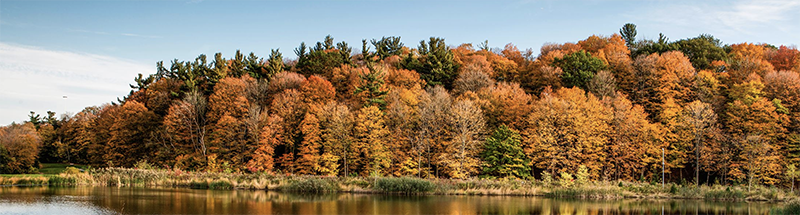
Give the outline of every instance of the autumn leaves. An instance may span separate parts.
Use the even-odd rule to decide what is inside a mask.
[[[377,51],[371,52],[365,39],[362,53],[353,55],[345,42],[335,43],[330,36],[310,49],[303,44],[296,51],[298,60],[284,62],[276,49],[267,60],[238,54],[231,60],[217,55],[211,63],[202,56],[190,62],[174,62],[169,69],[160,64],[158,74],[138,78],[134,91],[120,103],[90,108],[71,117],[49,123],[39,129],[48,161],[65,161],[127,167],[140,160],[175,168],[203,171],[239,171],[336,176],[377,175],[460,178],[481,176],[526,178],[584,171],[590,180],[660,180],[662,148],[668,180],[732,181],[774,184],[783,182],[782,173],[787,165],[800,162],[800,138],[798,134],[800,87],[798,51],[793,48],[744,43],[721,47],[716,39],[707,35],[676,41],[625,41],[621,35],[593,36],[576,43],[545,44],[537,57],[510,44],[501,50],[490,50],[487,43],[477,50],[469,44],[449,48],[440,37],[421,42],[418,48],[405,47],[396,36],[370,42]]]

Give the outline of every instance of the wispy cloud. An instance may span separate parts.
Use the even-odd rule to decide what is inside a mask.
[[[0,20],[0,25],[4,25],[24,28],[43,29],[55,29],[60,31],[73,32],[92,34],[100,35],[113,36],[135,37],[140,38],[145,38],[154,39],[163,38],[162,36],[154,35],[150,35],[131,33],[127,32],[119,33],[100,31],[83,29],[67,28],[58,26],[38,25],[21,22],[11,22]]]
[[[774,23],[782,23],[790,20],[789,16],[796,13],[800,8],[800,1],[793,1],[779,0],[765,1],[743,1],[737,2],[731,6],[728,10],[718,11],[712,14],[724,25],[731,28],[739,30],[743,30],[749,27],[753,27],[759,25],[771,25]],[[773,25],[776,26],[783,26],[781,25]]]
[[[44,112],[50,109],[62,114],[66,111],[74,113],[86,107],[116,101],[116,98],[125,96],[129,91],[128,85],[137,73],[150,74],[153,70],[152,66],[107,56],[60,51],[4,43],[0,43],[0,89],[0,125],[25,120],[28,111]]]
[[[797,26],[796,14],[800,7],[800,1],[790,0],[738,0],[734,1],[682,1],[669,5],[660,4],[636,16],[648,19],[667,26],[673,26],[679,28],[705,29],[732,36],[739,34],[755,35],[761,33],[760,29],[767,27],[774,28],[786,32],[785,26]]]
[[[133,37],[150,38],[161,38],[160,36],[144,35],[128,33],[122,33],[119,35]]]
[[[146,35],[130,33],[112,33],[101,31],[94,31],[79,29],[68,29],[66,30],[74,32],[87,33],[101,35],[121,36],[132,37],[145,38],[149,38],[154,39],[161,38],[160,36],[150,35]]]

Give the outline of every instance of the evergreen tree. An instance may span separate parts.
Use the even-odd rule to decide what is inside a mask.
[[[431,37],[427,43],[423,39],[418,48],[419,56],[408,55],[401,64],[405,69],[414,70],[420,73],[422,79],[426,81],[429,86],[438,85],[442,85],[447,89],[452,89],[453,82],[457,77],[457,73],[459,66],[455,61],[452,51],[447,47],[443,38]]]
[[[363,93],[366,100],[364,102],[364,107],[376,106],[380,108],[378,109],[384,110],[386,106],[385,98],[388,92],[388,91],[383,85],[385,84],[384,77],[384,73],[382,68],[376,68],[370,64],[368,64],[369,73],[358,74],[362,84],[355,89],[354,93],[359,94]]]
[[[487,176],[498,177],[513,177],[526,178],[530,176],[530,161],[524,153],[521,144],[521,137],[518,131],[511,129],[504,125],[500,125],[495,131],[487,140],[485,144],[485,148],[481,155],[485,163],[483,170],[483,174]]]
[[[402,52],[403,44],[400,40],[400,37],[391,36],[389,37],[383,37],[379,40],[373,39],[372,38],[371,43],[376,49],[375,53],[381,60],[394,55],[400,55]]]
[[[689,58],[695,69],[711,69],[713,68],[711,64],[713,61],[720,60],[724,61],[727,57],[727,55],[723,49],[721,41],[711,35],[705,34],[701,34],[700,36],[693,38],[676,41],[675,44],[680,51]]]
[[[633,50],[634,47],[636,43],[635,38],[637,34],[636,25],[632,23],[626,23],[620,30],[619,32],[622,36],[626,43],[626,45],[629,49]]]
[[[583,89],[587,89],[588,84],[597,72],[607,67],[600,59],[594,57],[588,52],[581,50],[581,51],[570,54],[560,58],[556,58],[553,65],[560,67],[563,71],[561,78],[564,87],[569,88],[575,86]]]

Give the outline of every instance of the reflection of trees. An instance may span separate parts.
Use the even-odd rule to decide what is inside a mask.
[[[55,188],[40,187],[0,187],[0,200],[8,200],[30,203],[40,201],[53,201],[88,202],[102,208],[122,213],[159,214],[541,214],[545,215],[562,214],[661,214],[662,208],[665,214],[755,214],[767,214],[773,204],[765,203],[725,202],[710,202],[690,200],[640,200],[636,199],[618,200],[583,200],[553,199],[530,197],[490,196],[402,196],[355,194],[310,194],[241,190],[226,191],[178,189],[96,187]]]

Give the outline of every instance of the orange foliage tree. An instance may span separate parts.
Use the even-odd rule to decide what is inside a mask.
[[[127,167],[131,167],[136,162],[142,160],[148,161],[153,158],[153,150],[154,144],[150,140],[152,130],[158,122],[155,114],[147,109],[144,104],[134,101],[127,101],[113,112],[113,123],[109,129],[110,136],[105,146],[106,154],[103,155],[103,159],[107,161],[112,161],[116,165]]]
[[[41,139],[33,124],[29,122],[24,124],[18,124],[12,123],[11,125],[0,127],[0,162],[0,173],[6,174],[27,173],[33,173],[37,171],[39,167],[38,156],[41,145]]]
[[[488,120],[487,121],[490,130],[500,125],[504,124],[515,130],[523,130],[525,127],[525,121],[519,119],[524,119],[527,114],[531,111],[532,105],[531,103],[532,99],[530,95],[526,94],[519,84],[515,83],[500,82],[490,87],[486,88],[479,93],[480,98],[488,101],[483,108]]]
[[[608,156],[607,169],[606,173],[608,179],[616,179],[633,180],[644,177],[647,172],[656,169],[660,169],[660,162],[661,147],[663,147],[663,129],[661,125],[657,123],[652,123],[647,119],[647,115],[641,106],[634,104],[623,95],[619,94],[613,97],[606,97],[603,101],[613,116],[610,122],[611,129],[609,135],[609,142],[606,152]]]
[[[778,49],[774,50],[768,50],[767,55],[768,60],[773,66],[775,70],[780,71],[791,71],[800,72],[800,51],[798,51],[796,47],[793,46],[789,47],[782,45]]]
[[[566,172],[577,172],[579,166],[583,165],[587,167],[592,178],[599,179],[605,164],[606,154],[606,148],[609,142],[609,135],[611,128],[609,123],[613,117],[604,105],[593,94],[587,94],[579,88],[562,88],[554,93],[546,91],[542,93],[540,100],[536,102],[528,120],[530,127],[526,130],[525,147],[526,152],[536,167],[555,173]]]

